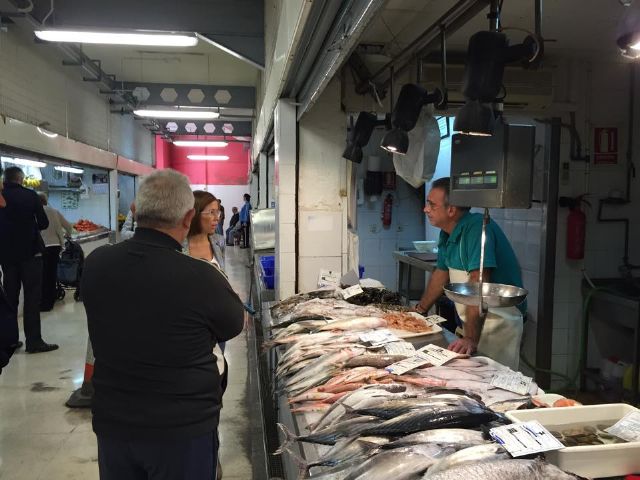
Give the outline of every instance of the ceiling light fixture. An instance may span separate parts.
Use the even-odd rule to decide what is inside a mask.
[[[391,153],[405,155],[409,147],[409,139],[407,133],[415,128],[423,106],[429,104],[439,104],[443,98],[442,93],[438,88],[429,94],[427,90],[420,86],[415,84],[406,84],[402,87],[392,114],[391,121],[394,128],[385,135],[380,146],[385,150]]]
[[[225,155],[204,155],[192,154],[187,156],[188,160],[201,161],[224,161],[229,160],[229,156]]]
[[[43,168],[47,166],[47,163],[32,160],[17,158],[3,157],[3,161],[11,163],[15,165],[34,167],[39,168]]]
[[[378,120],[377,115],[369,112],[362,111],[358,115],[355,125],[352,124],[347,140],[347,144],[343,152],[342,157],[356,163],[361,163],[363,158],[362,148],[368,144],[373,131],[375,127],[384,125],[391,129],[390,119],[390,115],[386,115],[384,120]]]
[[[188,109],[136,109],[133,113],[137,116],[147,118],[172,119],[208,120],[217,119],[220,115],[219,113],[210,110]]]
[[[193,140],[195,141],[187,140],[176,140],[172,143],[178,147],[203,147],[222,148],[227,146],[228,144],[227,142],[219,141],[211,141]]]
[[[54,166],[54,170],[65,172],[80,174],[84,173],[84,170],[79,168],[72,167],[66,166]]]
[[[113,31],[92,31],[57,29],[35,30],[36,37],[43,41],[54,42],[92,44],[124,45],[137,46],[180,47],[192,47],[198,45],[198,39],[195,35],[182,33],[164,32],[138,31],[121,32]]]

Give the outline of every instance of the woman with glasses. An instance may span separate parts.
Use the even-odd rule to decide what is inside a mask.
[[[201,259],[211,263],[220,269],[224,269],[224,252],[215,232],[219,222],[220,211],[219,207],[219,203],[215,196],[208,192],[199,190],[194,192],[195,204],[195,215],[192,221],[188,236],[184,246],[184,252],[193,257]]]

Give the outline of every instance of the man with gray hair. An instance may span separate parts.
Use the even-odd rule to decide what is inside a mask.
[[[98,248],[86,260],[81,287],[87,315],[90,339],[95,356],[93,412],[93,427],[98,439],[98,457],[101,480],[170,479],[210,480],[216,477],[217,441],[216,432],[221,404],[220,378],[213,349],[217,343],[229,340],[242,332],[244,319],[242,302],[221,273],[206,262],[184,255],[181,251],[194,214],[194,197],[186,177],[171,169],[151,173],[141,184],[135,201],[137,226],[133,238],[115,245]]]

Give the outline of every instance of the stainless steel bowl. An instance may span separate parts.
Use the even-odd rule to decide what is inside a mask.
[[[482,288],[483,301],[486,306],[490,308],[515,306],[523,302],[526,298],[528,294],[528,290],[514,286],[502,284],[490,283],[483,283]],[[479,306],[479,283],[475,282],[469,283],[459,283],[449,284],[444,287],[445,294],[451,300],[457,303],[472,306]]]

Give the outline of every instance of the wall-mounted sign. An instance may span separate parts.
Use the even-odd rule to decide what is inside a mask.
[[[602,127],[594,129],[594,164],[617,164],[618,160],[618,131],[617,127]]]

